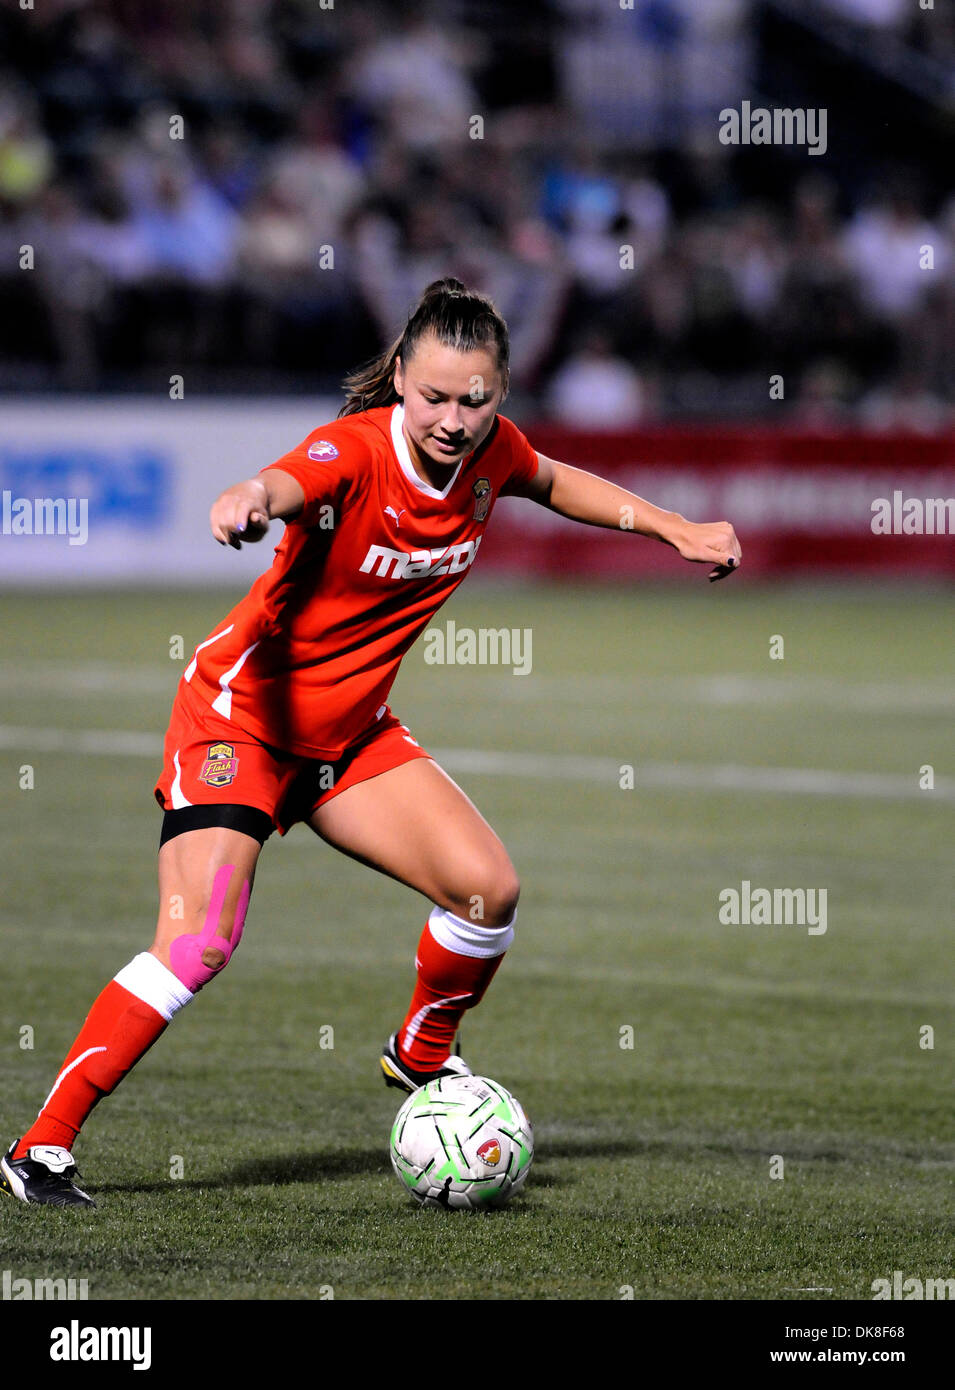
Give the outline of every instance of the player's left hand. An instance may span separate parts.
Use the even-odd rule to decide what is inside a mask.
[[[733,527],[730,523],[722,521],[715,523],[699,523],[685,522],[680,533],[674,540],[674,544],[683,558],[691,562],[715,564],[708,576],[710,583],[722,579],[736,570],[741,562],[741,548]]]

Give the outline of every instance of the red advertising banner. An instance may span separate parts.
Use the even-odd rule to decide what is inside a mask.
[[[780,576],[790,572],[890,574],[894,577],[955,576],[955,435],[812,433],[733,428],[663,428],[593,434],[543,425],[521,425],[537,452],[598,474],[660,506],[678,511],[692,521],[732,521],[742,544],[744,568],[751,574]],[[671,549],[625,531],[619,534],[575,523],[526,502],[501,499],[482,547],[480,570],[523,575],[593,577],[642,574],[678,579],[690,573]]]

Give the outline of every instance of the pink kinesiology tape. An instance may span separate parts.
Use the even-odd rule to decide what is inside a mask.
[[[199,990],[227,965],[240,941],[250,895],[250,882],[246,880],[242,888],[231,925],[222,919],[227,916],[223,910],[225,899],[235,866],[225,865],[218,870],[214,882],[210,903],[202,930],[198,933],[184,934],[174,940],[170,949],[170,966],[173,973],[193,993]]]

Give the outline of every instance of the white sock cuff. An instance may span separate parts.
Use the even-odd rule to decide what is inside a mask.
[[[513,942],[516,910],[508,922],[498,927],[484,927],[468,921],[436,906],[428,917],[428,925],[434,939],[447,950],[465,956],[488,959],[502,955]]]
[[[179,979],[150,952],[141,952],[114,976],[114,981],[157,1011],[168,1023],[175,1013],[190,1002],[194,996]]]

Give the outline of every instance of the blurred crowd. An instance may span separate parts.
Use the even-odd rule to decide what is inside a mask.
[[[155,390],[164,373],[181,372],[192,390],[335,390],[343,373],[392,340],[426,282],[451,273],[492,295],[511,327],[513,394],[522,408],[580,425],[619,426],[676,416],[781,416],[820,426],[852,421],[933,431],[955,419],[955,197],[929,196],[913,170],[875,170],[847,196],[818,160],[792,161],[792,179],[765,191],[740,180],[732,149],[691,132],[683,145],[601,139],[572,98],[573,48],[592,39],[591,0],[535,0],[411,5],[300,0],[49,0],[32,11],[0,11],[0,390]],[[658,1],[642,5],[640,43],[669,62],[682,33],[713,31],[744,52],[752,16],[745,0]],[[865,23],[876,0],[831,0]]]

